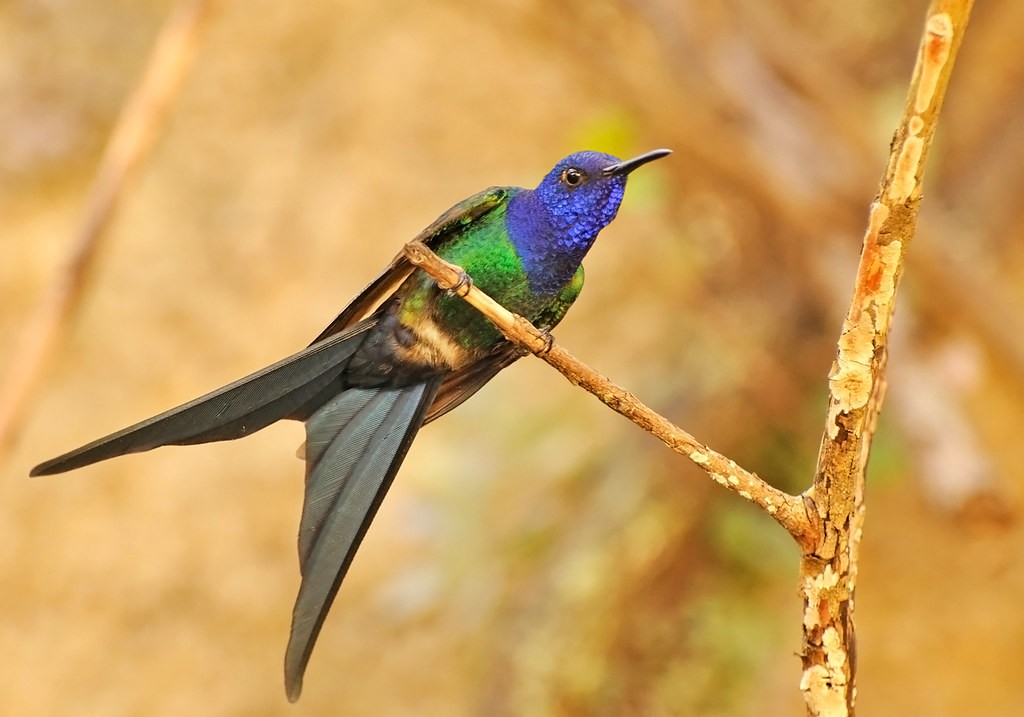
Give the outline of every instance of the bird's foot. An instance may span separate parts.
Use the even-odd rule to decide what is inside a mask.
[[[550,353],[554,345],[554,337],[547,329],[538,329],[541,335],[544,345],[542,349],[535,354],[540,355],[544,355]]]
[[[469,294],[469,292],[473,285],[472,278],[464,271],[459,271],[457,281],[446,289],[451,294],[464,298]]]

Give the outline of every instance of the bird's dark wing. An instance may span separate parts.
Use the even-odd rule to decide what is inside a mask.
[[[381,274],[362,290],[316,339],[314,343],[349,327],[365,318],[407,278],[414,268],[401,252],[384,270]],[[450,235],[497,208],[510,198],[514,188],[508,187],[491,187],[458,203],[449,209],[414,238],[434,250]]]
[[[350,388],[326,403],[307,420],[305,454],[307,470],[304,502],[299,535],[299,554],[302,579],[294,609],[291,632],[285,658],[286,691],[290,700],[295,702],[301,691],[303,674],[321,627],[341,582],[361,541],[423,420],[440,384],[440,376],[398,388]]]
[[[235,439],[261,429],[289,415],[337,379],[369,330],[376,325],[376,319],[370,319],[342,333],[315,344],[285,359],[192,401],[40,464],[31,471],[32,476],[64,472],[116,456],[149,450],[163,445],[182,445]]]
[[[466,367],[446,375],[428,411],[424,424],[434,421],[460,405],[481,388],[499,372],[527,354],[525,350],[510,342],[502,342],[488,356]]]

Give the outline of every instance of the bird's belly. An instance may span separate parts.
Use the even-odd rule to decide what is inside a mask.
[[[426,366],[454,370],[462,368],[478,358],[478,352],[460,340],[460,332],[440,325],[435,319],[422,319],[409,329],[414,336],[414,340],[400,343],[398,350],[405,360]]]
[[[430,376],[460,369],[476,360],[481,355],[471,347],[462,345],[457,332],[451,331],[429,314],[419,313],[414,320],[402,320],[398,304],[393,304],[385,312],[349,362],[344,377],[346,385],[364,387],[402,386],[419,382]]]

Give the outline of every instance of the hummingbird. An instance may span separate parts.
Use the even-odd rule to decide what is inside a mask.
[[[304,422],[306,440],[298,452],[305,461],[304,497],[298,537],[300,581],[285,658],[285,688],[290,702],[298,699],[313,647],[340,585],[363,538],[419,429],[461,404],[498,373],[527,353],[506,338],[480,313],[400,255],[352,301],[307,348],[210,393],[33,467],[31,476],[61,473],[110,458],[166,446],[239,439],[284,418]],[[584,281],[583,260],[601,230],[616,217],[630,172],[671,152],[661,148],[624,161],[596,151],[575,152],[558,162],[533,190],[510,186],[491,187],[454,205],[416,237],[443,259],[462,268],[475,285],[508,309],[546,332],[557,325],[581,292]]]

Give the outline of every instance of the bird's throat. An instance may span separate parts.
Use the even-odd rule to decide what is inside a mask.
[[[589,232],[573,231],[574,225],[553,216],[534,191],[525,191],[516,195],[510,200],[506,217],[509,238],[522,263],[531,291],[540,294],[555,294],[569,283],[597,235],[597,231]]]

